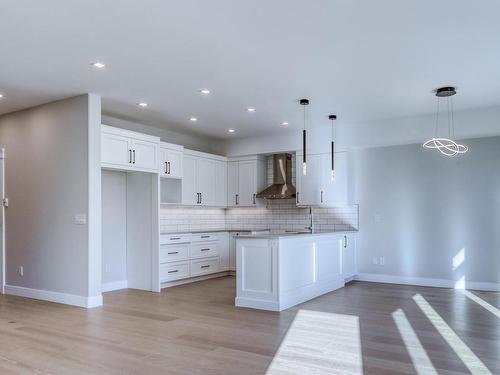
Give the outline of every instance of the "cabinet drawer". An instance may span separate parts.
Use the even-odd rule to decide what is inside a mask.
[[[160,282],[165,282],[189,277],[189,262],[188,261],[184,262],[178,262],[162,264],[160,266]]]
[[[195,276],[217,272],[219,271],[219,257],[213,257],[211,258],[202,259],[196,260],[192,260],[190,265],[191,269],[191,276]]]
[[[189,257],[189,243],[185,244],[178,244],[160,245],[160,263],[170,262],[174,261],[187,260]]]
[[[217,242],[211,242],[207,243],[192,243],[191,246],[190,257],[193,258],[208,257],[217,256],[218,254],[217,246]]]
[[[164,234],[160,235],[160,245],[168,244],[183,243],[187,243],[191,242],[191,234]]]
[[[195,242],[215,241],[219,238],[218,237],[217,233],[198,233],[192,235],[192,241]]]

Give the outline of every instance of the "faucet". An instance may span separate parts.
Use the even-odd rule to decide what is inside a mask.
[[[307,227],[304,228],[307,229],[312,233],[314,233],[314,223],[313,210],[311,206],[309,208],[309,213],[310,225]]]

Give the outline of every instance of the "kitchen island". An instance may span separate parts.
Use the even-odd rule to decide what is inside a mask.
[[[274,311],[281,311],[344,286],[345,281],[354,275],[355,269],[354,244],[354,232],[322,232],[318,233],[270,233],[241,235],[237,240],[236,246],[237,256],[237,291],[235,301],[235,306],[253,308]]]

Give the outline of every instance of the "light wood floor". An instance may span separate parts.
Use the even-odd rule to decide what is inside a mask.
[[[161,294],[129,290],[105,293],[104,307],[88,310],[11,296],[0,296],[0,374],[37,373],[68,374],[106,374],[115,373],[148,374],[264,374],[276,355],[269,374],[327,374],[363,372],[367,374],[432,373],[448,374],[465,373],[500,373],[500,297],[498,293],[474,293],[470,295],[455,290],[354,282],[344,288],[281,313],[234,308],[235,279],[231,276],[164,290]]]

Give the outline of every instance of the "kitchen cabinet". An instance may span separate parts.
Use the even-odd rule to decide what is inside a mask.
[[[157,173],[158,163],[158,150],[160,138],[104,125],[101,125],[101,164],[103,168],[136,171],[140,171]]]
[[[265,158],[258,156],[247,157],[228,160],[227,179],[227,205],[230,207],[250,207],[259,205],[255,195],[266,187],[266,163]]]
[[[357,274],[356,257],[356,248],[355,239],[356,239],[354,234],[345,234],[342,239],[341,245],[342,255],[342,273],[345,280],[351,280]]]
[[[228,271],[229,269],[229,236],[228,232],[215,232],[211,233],[196,233],[164,234],[160,235],[159,271],[161,287],[166,287],[175,285],[174,281],[183,283],[190,282],[190,278]]]
[[[303,175],[302,167],[302,163],[297,163],[296,168],[296,185],[297,193],[296,202],[298,206],[320,206],[343,205],[347,204],[347,161],[345,152],[339,152],[335,154],[336,160],[336,165],[335,177],[332,181],[331,174],[331,153],[307,155],[307,166],[306,175]],[[297,160],[302,160],[302,155],[297,152]]]
[[[227,199],[227,167],[226,158],[215,155],[207,154],[189,150],[185,150],[183,160],[182,201],[184,205],[203,206],[218,206],[225,207]]]
[[[159,171],[160,177],[169,178],[181,179],[183,176],[183,146],[171,144],[165,142],[161,142],[159,148]]]

